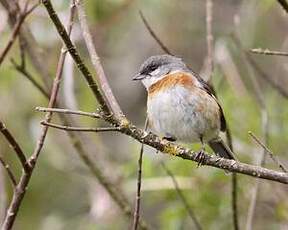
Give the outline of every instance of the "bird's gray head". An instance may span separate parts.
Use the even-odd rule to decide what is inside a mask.
[[[161,79],[166,75],[169,73],[179,71],[187,71],[187,68],[188,69],[183,61],[179,58],[174,56],[168,55],[158,55],[156,56],[152,56],[147,59],[141,66],[139,71],[136,76],[134,76],[133,80],[141,80],[144,85],[147,89],[153,84]]]

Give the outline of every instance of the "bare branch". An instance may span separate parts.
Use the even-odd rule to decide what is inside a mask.
[[[213,59],[213,35],[212,31],[213,13],[213,0],[206,0],[206,33],[207,51],[207,64],[208,72],[207,76],[208,78],[208,82],[212,81],[211,80],[211,75],[213,71],[214,66]]]
[[[134,211],[133,224],[132,228],[133,230],[137,230],[140,216],[140,210],[141,192],[142,174],[142,161],[144,149],[144,144],[142,143],[141,145],[138,162],[138,169],[137,186],[136,199]],[[145,122],[144,129],[146,132],[148,125],[148,118],[146,117]]]
[[[266,151],[264,152],[267,152],[270,157],[281,170],[286,173],[288,172],[286,168],[285,167],[273,153],[265,144],[261,142],[259,138],[257,138],[255,134],[251,131],[248,132],[249,134],[256,142],[257,143]]]
[[[55,128],[58,129],[66,131],[71,131],[88,132],[105,132],[118,131],[121,129],[118,127],[108,127],[92,128],[74,127],[62,125],[59,125],[51,123],[44,121],[42,121],[41,124],[42,125]]]
[[[25,9],[23,13],[20,14],[15,25],[14,26],[10,37],[7,44],[6,45],[3,50],[0,54],[0,66],[14,43],[22,25],[26,18],[38,5],[38,4],[34,6],[29,10]]]
[[[85,116],[95,118],[102,118],[102,117],[99,113],[89,112],[78,111],[67,109],[51,108],[40,107],[36,107],[35,110],[41,112],[49,112],[58,113],[69,114]]]
[[[173,55],[169,49],[164,44],[159,38],[153,30],[149,24],[141,10],[140,9],[139,14],[145,26],[149,32],[150,34],[155,40],[165,53],[172,55]]]
[[[11,61],[16,70],[28,79],[41,93],[45,96],[49,98],[50,96],[48,92],[34,79],[30,73],[26,71],[25,66],[25,64],[23,64],[25,59],[22,58],[21,61],[22,59],[22,64],[20,65],[18,65],[14,59],[11,59]]]
[[[10,167],[4,160],[0,155],[0,162],[4,168],[7,172],[9,178],[13,186],[13,188],[15,188],[17,184],[15,177],[13,173],[10,168]]]
[[[98,79],[98,83],[100,84],[105,98],[106,103],[110,105],[112,112],[115,116],[119,118],[124,117],[124,116],[116,99],[113,94],[106,77],[98,55],[95,48],[91,34],[89,30],[88,23],[86,19],[85,11],[83,5],[83,1],[81,0],[77,0],[77,6],[78,16],[83,35],[92,63],[97,74]]]
[[[164,170],[170,177],[171,178],[177,193],[180,199],[184,205],[185,209],[187,210],[189,215],[193,222],[196,228],[196,229],[201,230],[202,228],[194,213],[192,209],[188,203],[188,202],[182,192],[180,188],[176,179],[173,174],[166,166],[163,162],[161,162],[161,166],[162,166]]]
[[[287,52],[279,51],[272,51],[268,49],[255,48],[253,49],[248,50],[252,53],[258,54],[269,55],[284,56],[288,56],[288,53]]]
[[[275,81],[273,77],[271,77],[262,70],[254,60],[249,52],[245,52],[239,39],[237,36],[233,35],[232,37],[235,43],[240,50],[243,50],[246,59],[249,63],[254,69],[257,73],[259,75],[263,78],[279,93],[283,96],[283,97],[288,98],[288,92],[284,86],[280,83],[277,81]]]
[[[11,147],[12,147],[21,163],[23,168],[26,171],[24,172],[28,172],[30,168],[27,162],[26,157],[20,146],[16,140],[10,132],[6,127],[2,121],[0,121],[0,131],[4,136],[9,143]]]

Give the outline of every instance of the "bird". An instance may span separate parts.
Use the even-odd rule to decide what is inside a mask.
[[[196,156],[199,160],[200,165],[204,159],[205,147],[207,143],[217,156],[224,158],[235,160],[234,154],[221,138],[219,134],[226,131],[226,122],[223,111],[219,103],[210,86],[197,74],[193,71],[183,62],[181,58],[171,55],[166,54],[164,55],[157,55],[149,57],[140,67],[139,71],[133,78],[134,81],[138,80],[142,82],[148,92],[147,101],[147,109],[148,127],[158,135],[169,141],[179,141],[185,143],[201,143],[201,149]]]

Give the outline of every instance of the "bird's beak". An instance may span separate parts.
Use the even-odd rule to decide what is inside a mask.
[[[145,75],[143,75],[140,73],[137,74],[131,79],[135,81],[136,80],[141,80],[145,78]]]

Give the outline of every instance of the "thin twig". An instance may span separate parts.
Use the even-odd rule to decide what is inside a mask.
[[[206,0],[206,33],[207,51],[207,61],[208,75],[207,73],[208,79],[209,84],[211,80],[211,75],[213,72],[214,65],[213,58],[213,35],[212,31],[213,13],[213,0]]]
[[[145,26],[149,32],[151,36],[152,36],[162,49],[165,53],[172,55],[173,55],[172,53],[167,47],[159,38],[153,30],[149,24],[141,10],[140,9],[139,14]]]
[[[14,175],[10,168],[10,167],[4,160],[0,155],[0,162],[7,172],[9,178],[14,188],[16,187],[17,183]]]
[[[19,182],[16,188],[16,192],[14,194],[6,215],[2,228],[2,230],[8,230],[12,228],[13,224],[18,213],[19,208],[21,203],[23,199],[34,168],[40,153],[44,144],[48,129],[48,126],[44,126],[39,137],[35,148],[33,153],[29,159],[30,170],[26,173],[22,174]],[[62,72],[66,54],[67,53],[64,49],[65,45],[63,44],[58,62],[56,75],[54,80],[51,94],[49,102],[47,107],[54,107],[57,97],[61,80]],[[75,9],[75,5],[71,4],[69,20],[68,25],[68,35],[69,37],[72,30],[73,23],[72,23],[74,16]],[[52,112],[46,114],[46,118],[45,121],[48,122],[52,119]]]
[[[77,6],[78,16],[82,32],[92,63],[97,74],[98,82],[101,86],[101,88],[105,97],[106,103],[109,104],[112,112],[116,117],[120,118],[124,117],[123,113],[116,99],[113,94],[106,77],[98,55],[95,48],[91,34],[89,30],[89,28],[83,4],[84,1],[80,0],[75,1],[77,2]]]
[[[231,182],[232,204],[233,223],[233,226],[235,230],[237,230],[239,229],[238,210],[238,195],[237,190],[238,192],[238,185],[237,187],[238,182],[238,178],[236,173],[233,172],[231,176]],[[233,144],[232,139],[231,130],[230,132],[230,127],[227,122],[226,125],[226,136],[228,145],[231,151],[234,152]]]
[[[23,13],[20,14],[17,20],[16,24],[15,24],[10,37],[7,44],[6,45],[3,50],[0,54],[0,66],[14,43],[22,25],[26,18],[39,4],[35,4],[30,10],[25,9]],[[28,3],[28,0],[27,1]]]
[[[245,52],[240,41],[240,40],[237,35],[233,34],[232,33],[232,38],[239,50],[243,50],[244,54],[245,54],[245,58],[257,73],[260,76],[264,79],[279,93],[283,96],[283,97],[288,98],[288,92],[285,87],[286,86],[282,84],[277,81],[274,80],[273,76],[271,77],[262,70],[252,57],[250,52]]]
[[[51,127],[62,130],[67,131],[71,131],[88,132],[105,132],[118,131],[120,130],[119,127],[108,127],[92,128],[74,127],[62,125],[58,125],[53,123],[45,122],[47,121],[43,121],[42,120],[41,125]]]
[[[177,193],[180,199],[184,205],[184,206],[188,213],[196,228],[196,229],[201,230],[202,228],[194,213],[192,209],[188,203],[188,202],[182,192],[180,188],[176,179],[173,174],[166,166],[163,162],[161,162],[161,166],[162,166],[164,170],[170,177],[171,178]]]
[[[22,166],[26,173],[27,172],[28,172],[30,168],[27,162],[26,157],[23,151],[20,146],[16,140],[10,132],[6,127],[2,121],[0,121],[0,131],[4,136],[8,142],[15,152],[22,165]]]
[[[288,4],[286,0],[277,0],[278,2],[282,7],[287,14],[288,12]]]
[[[6,214],[7,200],[7,192],[5,180],[4,175],[4,168],[3,170],[0,166],[0,227],[2,224]]]
[[[132,228],[133,230],[137,230],[140,216],[140,211],[141,193],[142,174],[142,161],[144,149],[144,145],[142,142],[141,145],[138,162],[138,167],[137,184],[137,188],[135,205],[133,219],[133,224]],[[147,130],[148,124],[148,118],[146,118],[145,121],[144,130]]]
[[[40,107],[36,107],[35,110],[41,112],[49,112],[58,113],[69,114],[85,116],[94,118],[98,119],[103,117],[98,113],[90,112],[79,111],[67,109],[53,108]]]
[[[252,193],[249,207],[247,217],[246,226],[246,230],[252,230],[253,228],[253,223],[256,206],[258,194],[259,194],[260,181],[258,178],[255,182],[254,188],[253,188],[251,193]],[[261,113],[262,129],[264,137],[264,143],[268,143],[268,136],[269,126],[268,119],[268,115],[266,110],[262,110]],[[259,165],[262,166],[265,164],[266,155],[266,151],[264,148],[263,151],[261,154],[260,161]]]
[[[274,162],[283,172],[287,173],[288,171],[285,167],[273,153],[263,142],[262,143],[258,137],[256,137],[256,135],[251,131],[248,132],[248,133],[254,140],[255,141],[267,152],[270,157]]]
[[[21,65],[18,65],[14,59],[11,59],[11,62],[16,70],[28,79],[41,93],[45,96],[49,98],[50,96],[48,92],[32,77],[30,73],[26,71],[25,66],[25,64],[23,64],[25,59],[21,58],[22,62]]]
[[[253,49],[248,50],[252,53],[258,54],[269,55],[284,56],[288,56],[288,52],[278,51],[272,51],[268,49],[255,48]]]

